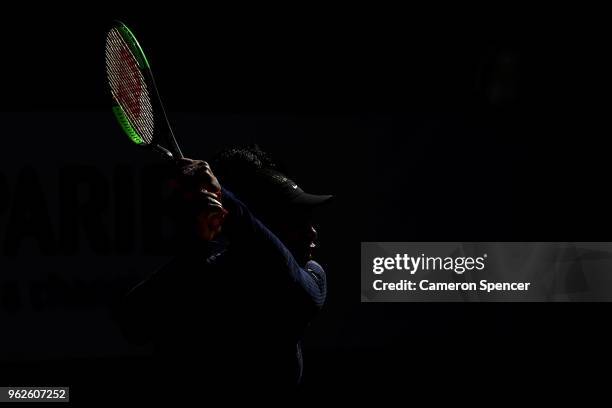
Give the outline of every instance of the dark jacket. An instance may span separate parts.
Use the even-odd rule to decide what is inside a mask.
[[[295,386],[300,380],[302,369],[300,342],[304,329],[323,305],[326,295],[326,276],[322,267],[312,260],[304,268],[300,267],[290,252],[277,237],[250,212],[248,208],[229,191],[223,190],[224,207],[230,212],[224,224],[225,241],[208,243],[182,253],[165,266],[133,289],[124,300],[120,314],[121,325],[128,339],[135,343],[154,343],[158,378],[184,383],[196,381],[209,387],[264,385],[272,387]]]

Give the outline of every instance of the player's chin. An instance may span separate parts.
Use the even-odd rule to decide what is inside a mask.
[[[304,266],[308,263],[307,262],[313,259],[313,255],[312,251],[308,250],[304,250],[306,251],[301,251],[294,253],[294,256],[297,262],[300,266]]]
[[[297,246],[296,244],[288,246],[295,259],[300,266],[306,266],[307,262],[314,259],[316,249],[316,245],[313,243],[301,243]]]

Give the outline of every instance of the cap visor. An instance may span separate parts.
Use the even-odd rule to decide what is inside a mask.
[[[318,195],[303,193],[291,200],[292,205],[298,205],[303,206],[314,207],[322,205],[327,203],[331,201],[334,195]]]

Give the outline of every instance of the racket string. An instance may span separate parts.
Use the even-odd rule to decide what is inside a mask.
[[[107,75],[113,97],[123,110],[136,131],[146,144],[150,144],[153,138],[154,128],[154,116],[148,88],[137,61],[127,44],[117,29],[113,28],[108,34],[106,45],[106,61]]]

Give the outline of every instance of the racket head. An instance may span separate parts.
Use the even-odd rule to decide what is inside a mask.
[[[148,146],[153,144],[156,131],[159,124],[156,120],[155,104],[156,90],[152,77],[148,60],[136,38],[128,27],[118,20],[107,33],[105,54],[107,78],[113,102],[112,109],[120,125],[131,141],[140,146]]]

